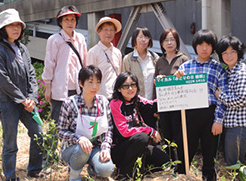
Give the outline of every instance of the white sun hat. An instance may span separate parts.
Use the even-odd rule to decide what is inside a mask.
[[[10,23],[18,22],[22,23],[23,26],[23,30],[26,26],[25,23],[21,20],[19,16],[19,12],[17,10],[13,9],[10,8],[10,9],[5,10],[0,13],[0,29],[7,25],[12,24]]]
[[[120,31],[122,27],[121,23],[116,19],[108,17],[104,17],[100,19],[96,26],[96,31],[98,31],[98,29],[103,23],[110,22],[114,24],[116,28],[116,33]]]

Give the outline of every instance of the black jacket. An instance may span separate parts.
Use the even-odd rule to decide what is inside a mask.
[[[1,40],[0,41],[0,101],[8,101],[12,100],[16,103],[20,103],[28,98],[33,100],[37,103],[37,96],[38,88],[36,80],[35,70],[31,63],[31,59],[29,53],[27,49],[23,44],[19,43],[18,44],[22,57],[24,63],[24,67],[20,64],[16,56],[14,51],[9,44]]]

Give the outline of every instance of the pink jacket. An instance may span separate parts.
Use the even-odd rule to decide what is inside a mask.
[[[61,35],[57,33],[49,37],[48,42],[47,40],[45,63],[44,71],[42,75],[43,80],[47,83],[51,83],[51,90],[52,94],[51,98],[55,100],[63,101],[67,98],[68,90],[69,70],[71,59],[77,59],[76,72],[77,77],[80,69],[81,69],[81,65],[77,56],[71,48],[65,41],[71,41],[81,56],[82,63],[84,66],[86,62],[87,50],[87,46],[83,35],[74,31],[74,35],[72,39],[66,34],[64,30],[60,30]],[[80,92],[79,84],[76,78],[76,87],[77,93],[81,93]]]

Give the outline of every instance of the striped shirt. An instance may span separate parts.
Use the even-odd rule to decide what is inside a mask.
[[[89,109],[85,104],[85,102],[81,94],[78,94],[74,96],[75,101],[78,105],[75,105],[73,101],[72,102],[72,97],[67,98],[63,103],[61,108],[58,125],[58,135],[63,141],[62,150],[63,150],[68,147],[78,143],[79,137],[74,133],[76,132],[77,120],[78,112],[76,107],[77,106],[79,111],[81,105],[82,109],[82,115],[86,115],[90,116],[95,117],[99,116],[97,107],[96,98],[94,98],[93,102],[93,106]],[[101,146],[101,150],[106,150],[110,152],[110,150],[112,142],[112,132],[113,126],[111,117],[111,113],[108,100],[105,98],[103,99],[102,95],[96,95],[96,96],[98,100],[98,104],[100,115],[101,117],[105,114],[107,114],[108,124],[108,131],[100,136],[95,140],[92,143],[94,147]],[[106,99],[105,105],[107,105],[106,109],[106,113],[104,111],[104,102]]]
[[[203,63],[198,62],[194,57],[193,59],[186,62],[181,65],[179,69],[184,71],[184,74],[207,73],[208,96],[209,105],[213,105],[212,104],[216,105],[215,114],[214,112],[215,117],[214,122],[220,123],[224,122],[223,121],[224,114],[226,110],[226,106],[221,102],[217,100],[214,94],[218,87],[219,88],[225,92],[228,90],[228,84],[225,70],[220,64],[220,63],[215,60],[211,58],[207,61]]]
[[[219,95],[219,100],[223,102],[227,107],[227,108],[224,121],[224,125],[226,128],[239,127],[246,127],[246,66],[244,63],[240,62],[235,65],[231,71],[227,68],[228,82],[229,86],[228,87],[228,94],[227,94],[223,92]]]

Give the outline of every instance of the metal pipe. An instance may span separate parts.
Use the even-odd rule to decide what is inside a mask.
[[[208,8],[207,4],[207,0],[202,0],[202,29],[207,29],[208,25],[207,27],[207,8]]]

